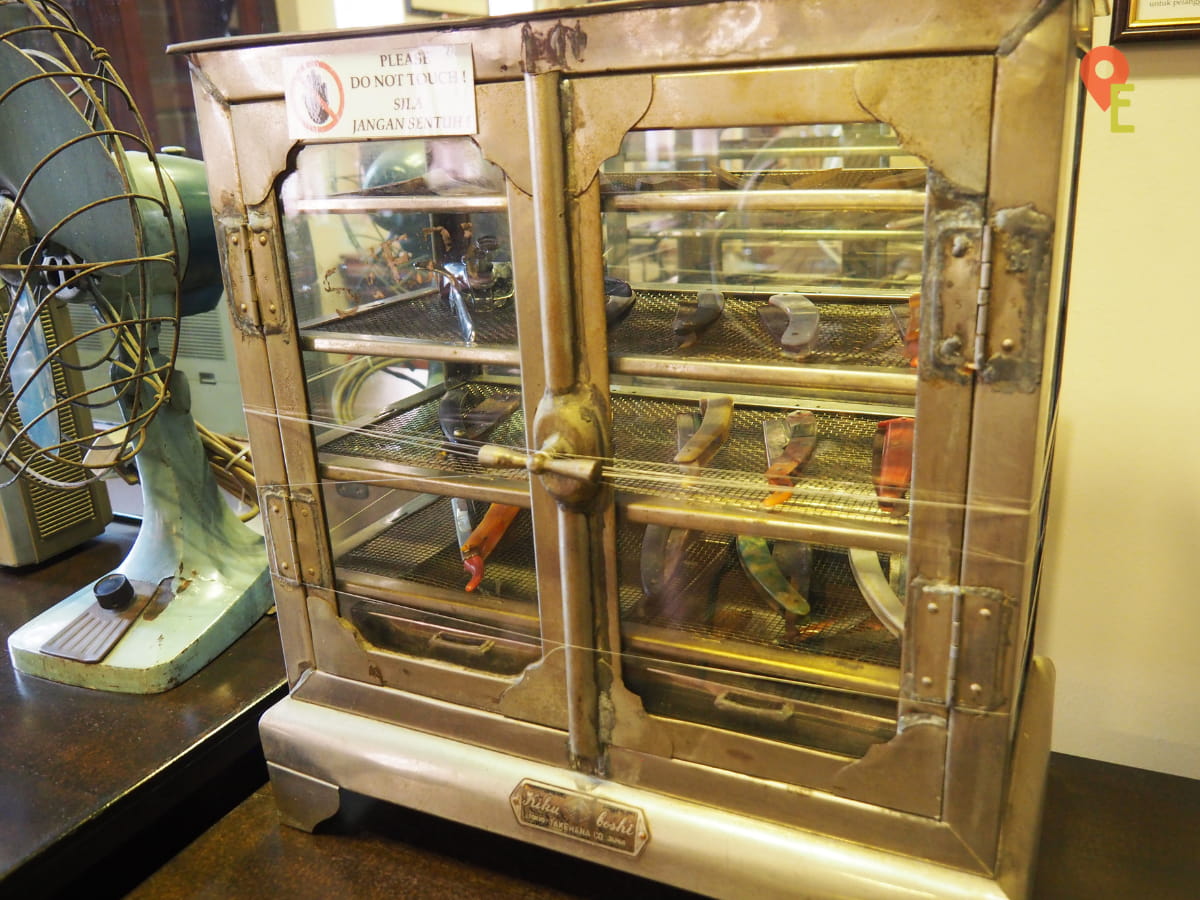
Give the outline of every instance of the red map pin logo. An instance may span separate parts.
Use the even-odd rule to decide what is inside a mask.
[[[1086,88],[1101,109],[1107,111],[1110,107],[1112,95],[1111,84],[1125,84],[1129,71],[1129,64],[1123,53],[1113,46],[1101,46],[1095,48],[1084,56],[1081,65],[1081,78]],[[1110,63],[1113,71],[1107,76],[1097,75],[1097,70],[1104,61]]]

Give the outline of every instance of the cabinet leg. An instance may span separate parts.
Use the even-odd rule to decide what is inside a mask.
[[[338,813],[340,805],[340,790],[338,786],[268,761],[268,770],[273,792],[282,822],[287,825],[311,833],[319,824]]]

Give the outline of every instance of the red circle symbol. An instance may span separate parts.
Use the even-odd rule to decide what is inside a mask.
[[[335,70],[325,62],[313,59],[301,66],[293,75],[288,92],[289,105],[299,121],[306,129],[316,133],[328,132],[338,124],[342,117],[345,105],[345,94],[341,79]]]

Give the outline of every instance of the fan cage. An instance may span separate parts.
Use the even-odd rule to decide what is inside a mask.
[[[168,398],[178,346],[180,243],[170,181],[160,170],[146,124],[107,52],[81,33],[66,10],[50,0],[0,0],[0,42],[21,52],[32,65],[32,74],[0,87],[0,108],[22,89],[44,93],[47,81],[77,110],[82,131],[65,135],[26,172],[3,173],[3,219],[0,223],[0,272],[5,282],[0,301],[0,460],[11,474],[7,484],[22,476],[59,489],[80,486],[104,477],[115,466],[131,461],[144,444],[146,427]],[[88,143],[104,149],[123,187],[112,195],[93,197],[94,185],[78,184],[79,208],[53,221],[42,221],[25,203],[68,160]],[[68,240],[72,225],[110,214],[115,226],[128,225],[133,253],[116,258],[85,258],[73,253]],[[96,313],[94,326],[73,334],[67,315],[57,316],[58,329],[43,329],[44,315],[68,302],[87,304]],[[128,129],[113,124],[116,117],[133,122]],[[54,424],[49,430],[37,428],[43,420]],[[41,393],[34,386],[44,371]],[[158,332],[168,326],[161,347]]]

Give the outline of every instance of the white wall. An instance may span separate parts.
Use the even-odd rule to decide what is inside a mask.
[[[405,3],[400,0],[275,0],[280,32],[331,30],[337,28],[399,24],[409,21],[429,21],[439,17],[433,15],[425,16],[407,13]],[[492,15],[501,15],[545,7],[571,5],[585,0],[491,0],[488,7]]]
[[[276,0],[276,9],[280,32],[318,31],[336,28],[333,0]],[[404,7],[401,1],[399,6]]]
[[[1130,63],[1131,105],[1120,111],[1121,123],[1134,125],[1134,133],[1111,133],[1108,115],[1087,99],[1065,351],[1065,362],[1037,643],[1038,651],[1054,660],[1058,673],[1053,748],[1060,752],[1200,778],[1200,42],[1187,41],[1119,45]],[[1108,43],[1109,18],[1096,19],[1096,44]]]

